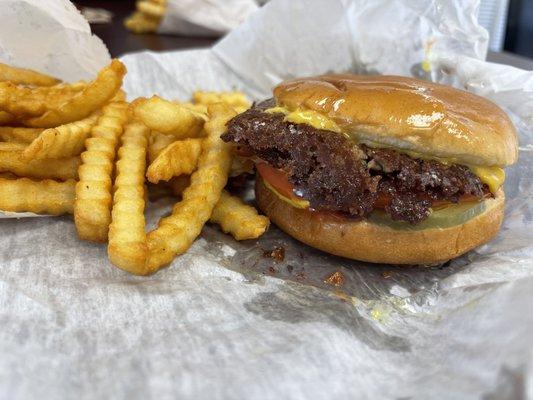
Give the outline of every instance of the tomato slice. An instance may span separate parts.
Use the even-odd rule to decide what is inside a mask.
[[[268,182],[280,194],[290,199],[297,200],[303,199],[294,194],[294,185],[289,182],[286,173],[279,169],[274,168],[265,162],[260,162],[255,165],[262,178]],[[390,196],[384,193],[379,193],[375,203],[374,204],[374,208],[383,209],[390,204]],[[432,207],[443,207],[454,204],[448,201],[434,200],[432,202]],[[472,195],[464,195],[459,200],[459,202],[473,202],[481,200]],[[484,197],[491,197],[488,195]]]
[[[294,194],[294,185],[289,182],[287,176],[285,172],[279,169],[277,169],[264,162],[256,163],[257,170],[263,179],[267,181],[276,191],[287,198],[295,200],[303,200]]]

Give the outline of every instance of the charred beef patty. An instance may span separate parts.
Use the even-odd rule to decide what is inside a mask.
[[[297,194],[309,201],[311,208],[322,211],[340,212],[353,217],[365,217],[376,207],[378,200],[392,219],[416,223],[428,218],[433,201],[458,202],[460,197],[466,195],[482,198],[489,193],[488,188],[466,166],[448,165],[435,161],[416,159],[389,149],[375,149],[355,144],[343,135],[301,124],[296,124],[284,121],[284,115],[280,113],[268,113],[263,110],[271,106],[272,102],[264,102],[228,121],[228,130],[222,137],[223,141],[236,143],[271,165],[284,171],[293,185]]]

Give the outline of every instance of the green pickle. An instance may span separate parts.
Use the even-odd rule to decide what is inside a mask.
[[[482,213],[487,209],[486,200],[481,202],[469,203],[453,205],[432,211],[431,215],[425,220],[417,224],[413,224],[403,221],[394,221],[384,212],[377,210],[373,211],[368,218],[370,222],[389,227],[396,230],[410,230],[415,231],[427,229],[443,229],[462,224]]]

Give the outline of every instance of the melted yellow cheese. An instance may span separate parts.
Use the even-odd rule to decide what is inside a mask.
[[[473,173],[478,176],[481,181],[487,185],[492,193],[495,194],[498,189],[503,185],[505,178],[505,173],[503,169],[495,166],[489,167],[473,166],[469,166]]]
[[[341,133],[341,130],[337,124],[331,119],[315,111],[309,110],[299,110],[291,111],[283,107],[279,106],[264,110],[269,113],[281,113],[285,114],[284,120],[290,122],[298,124],[306,124],[318,129],[333,131],[337,133]]]
[[[269,113],[283,113],[285,116],[284,120],[290,122],[298,124],[306,124],[318,129],[329,130],[338,133],[342,133],[346,135],[352,140],[354,140],[353,135],[348,135],[331,119],[315,111],[309,110],[297,110],[293,111],[281,106],[277,106],[264,110]],[[503,185],[505,178],[505,173],[503,169],[495,166],[487,167],[481,166],[467,165],[476,176],[489,187],[490,191],[494,193]],[[406,154],[413,158],[430,159],[438,161],[445,164],[457,164],[456,160],[437,157],[433,157],[407,150],[395,149],[395,150]],[[384,147],[378,143],[366,143],[372,147]],[[287,201],[291,202],[293,201],[284,197]],[[281,198],[283,196],[276,192]]]
[[[296,208],[307,209],[310,205],[308,201],[303,199],[299,200],[293,199],[288,198],[279,193],[267,180],[263,179],[263,182],[268,189],[270,190],[283,201]]]

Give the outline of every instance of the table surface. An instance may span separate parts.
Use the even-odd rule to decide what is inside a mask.
[[[82,0],[74,2],[80,7],[91,7],[107,9],[113,13],[113,23],[109,24],[91,24],[92,31],[104,41],[113,57],[118,57],[129,52],[145,50],[160,51],[165,51],[192,48],[204,48],[213,45],[217,40],[217,38],[194,37],[154,34],[134,34],[125,29],[122,21],[135,10],[135,1],[111,1],[89,0]],[[486,60],[497,63],[512,65],[516,67],[528,70],[533,70],[533,60],[507,52],[489,52]]]

